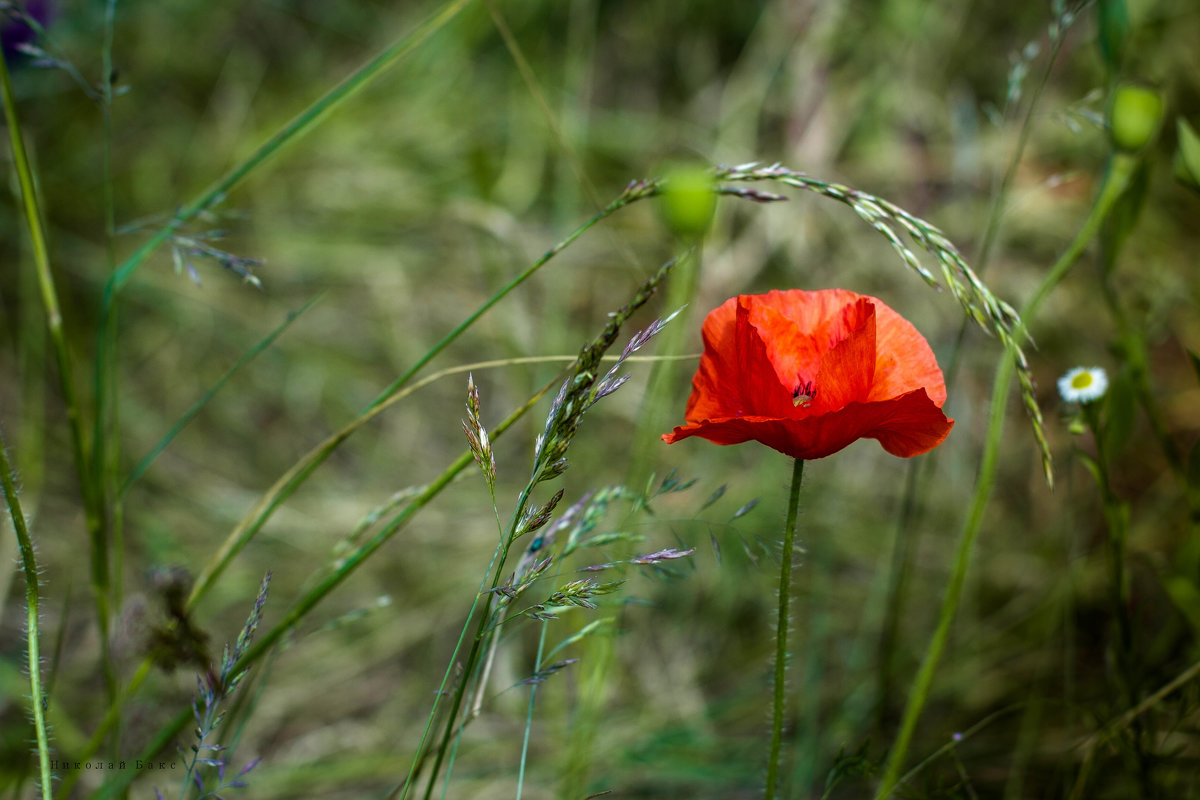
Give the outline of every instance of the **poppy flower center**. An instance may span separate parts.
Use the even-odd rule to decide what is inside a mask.
[[[801,381],[793,391],[793,400],[794,406],[807,406],[815,399],[817,392],[816,388],[812,381]]]

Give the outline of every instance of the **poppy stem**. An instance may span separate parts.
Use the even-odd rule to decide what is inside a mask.
[[[781,566],[778,596],[779,602],[777,620],[772,732],[764,800],[774,800],[778,778],[785,700],[785,676],[787,660],[787,640],[790,623],[790,591],[795,532],[798,513],[799,492],[802,481],[804,459],[795,459],[793,470],[787,519],[781,556]]]

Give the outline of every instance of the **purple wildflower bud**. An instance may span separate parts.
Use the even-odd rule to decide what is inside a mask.
[[[5,60],[11,64],[18,61],[26,54],[25,48],[35,43],[39,37],[39,28],[46,28],[56,15],[56,4],[53,0],[14,0],[8,3],[0,3],[0,44]]]

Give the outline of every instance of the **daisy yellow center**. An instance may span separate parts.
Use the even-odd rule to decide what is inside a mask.
[[[1094,382],[1094,378],[1090,372],[1084,371],[1075,376],[1071,379],[1070,384],[1073,389],[1081,390],[1090,387]]]

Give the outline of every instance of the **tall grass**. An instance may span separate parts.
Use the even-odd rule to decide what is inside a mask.
[[[6,8],[40,35],[0,66],[12,192],[0,250],[15,267],[4,276],[0,473],[23,575],[24,609],[4,595],[0,791],[11,797],[237,796],[666,797],[1164,797],[1194,793],[1200,611],[1200,449],[1196,448],[1195,195],[1170,179],[1174,124],[1153,123],[1133,147],[1115,97],[1147,78],[1170,120],[1195,116],[1199,13],[1181,0],[1133,10],[1116,1],[968,13],[951,4],[692,4],[438,2],[414,10],[312,6],[125,6],[113,0],[38,23]],[[880,296],[915,322],[948,366],[950,441],[910,469],[861,444],[806,469],[803,499],[784,485],[785,461],[762,450],[657,441],[682,415],[704,312],[734,293],[834,285]],[[1056,399],[1053,380],[1073,365],[1106,367],[1110,393],[1084,406]],[[701,220],[689,228],[671,204],[699,203]],[[1009,418],[1014,383],[1027,424]]]

